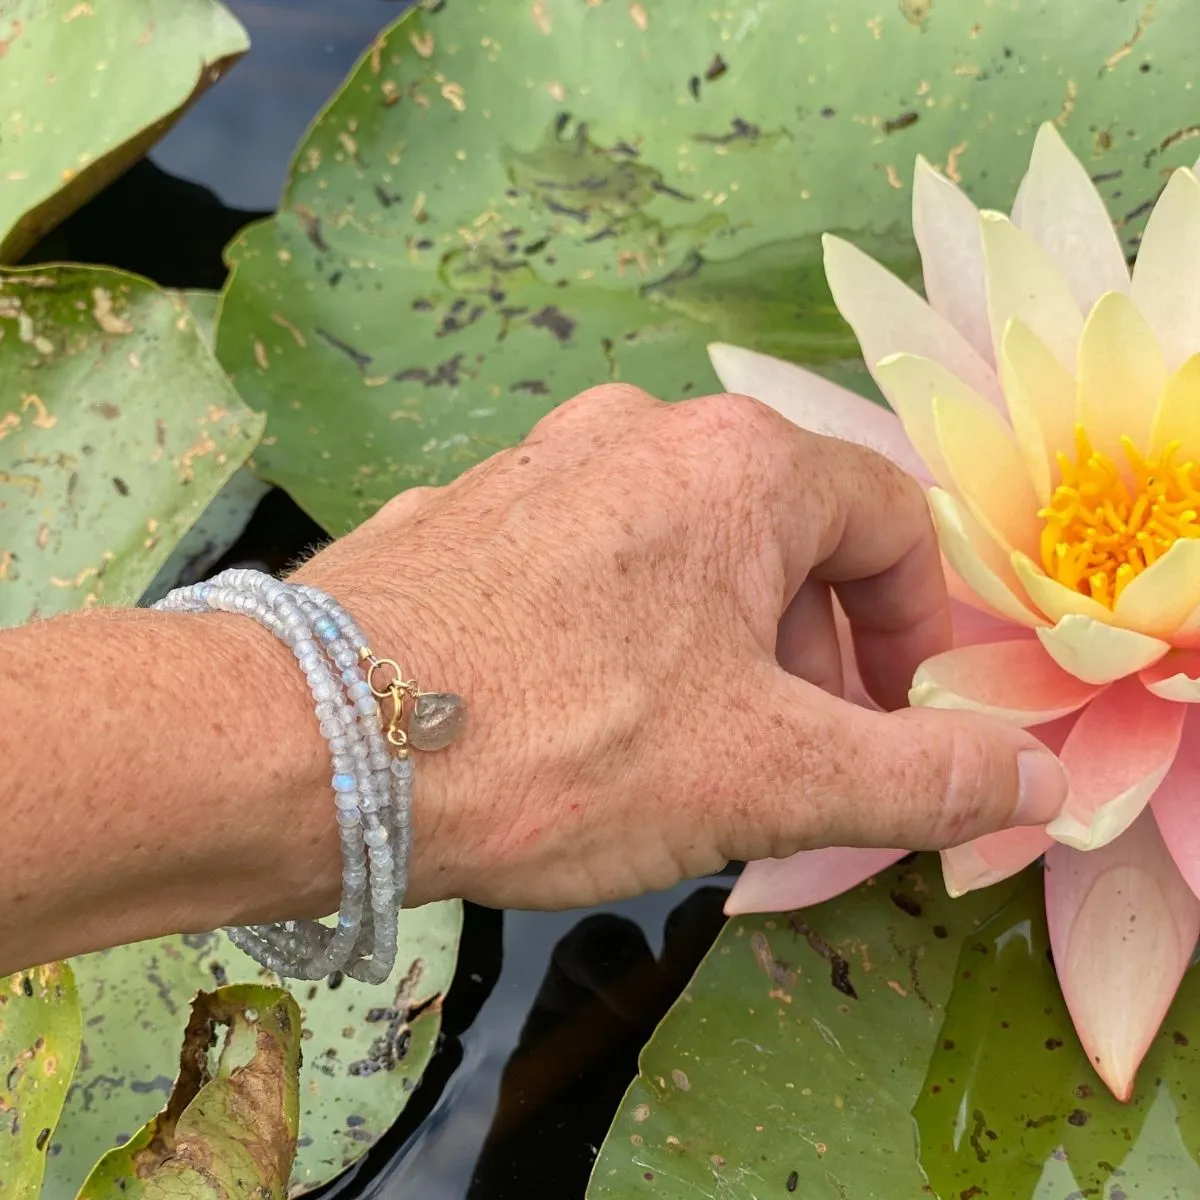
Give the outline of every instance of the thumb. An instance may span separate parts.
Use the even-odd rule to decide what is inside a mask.
[[[777,744],[765,758],[775,777],[768,786],[767,837],[788,851],[821,846],[894,847],[908,849],[943,849],[1007,827],[1044,824],[1057,816],[1067,797],[1067,774],[1053,752],[1028,731],[996,719],[966,712],[918,708],[886,713],[858,707],[788,676],[776,689],[773,718],[764,724]]]

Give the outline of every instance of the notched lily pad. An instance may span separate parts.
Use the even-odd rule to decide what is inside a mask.
[[[398,967],[387,984],[373,986],[335,976],[331,981],[295,984],[295,997],[301,1007],[302,1055],[298,1148],[288,1192],[293,1196],[326,1182],[357,1161],[395,1121],[433,1054],[440,1026],[442,1001],[452,981],[461,924],[461,904],[448,902],[401,913]],[[62,1152],[51,1160],[47,1186],[56,1195],[72,1195],[98,1156],[147,1121],[170,1090],[187,1003],[196,990],[237,981],[278,982],[218,933],[156,939],[73,960],[85,1019],[86,1059],[71,1090],[63,1120]]]
[[[198,1200],[229,1200],[252,1195],[267,1200],[283,1200],[297,1143],[301,1019],[295,999],[279,988],[242,984],[200,993],[194,1001],[183,1039],[178,1076],[164,1109],[122,1146],[112,1149],[98,1162],[79,1192],[79,1200],[113,1200],[117,1197],[189,1196]],[[219,1046],[215,1066],[210,1066],[210,1052]]]
[[[213,84],[250,47],[246,31],[218,0],[124,0],[117,4],[96,0],[67,4],[38,0],[12,0],[0,12],[0,141],[4,148],[0,179],[0,262],[15,262],[41,237],[144,154],[203,91]]]
[[[0,626],[104,602],[135,603],[182,536],[251,453],[261,434],[263,419],[243,404],[207,348],[185,303],[135,276],[104,268],[60,266],[0,273]]]
[[[0,980],[0,1194],[11,1200],[35,1200],[39,1196],[48,1155],[56,1151],[55,1132],[80,1052],[81,1020],[79,1004],[72,972],[66,963],[37,967]]]

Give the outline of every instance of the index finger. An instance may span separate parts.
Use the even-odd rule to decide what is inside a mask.
[[[782,489],[780,521],[790,577],[795,569],[832,585],[849,620],[859,669],[869,692],[888,709],[904,706],[915,669],[927,658],[948,648],[951,642],[950,608],[936,535],[921,485],[896,465],[875,451],[840,440],[788,427],[798,441],[800,462],[795,490]]]

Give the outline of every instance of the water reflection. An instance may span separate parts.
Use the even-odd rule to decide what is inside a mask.
[[[152,153],[153,160],[170,173],[213,187],[226,204],[245,209],[272,209],[278,202],[291,151],[377,32],[403,12],[409,0],[224,0],[246,27],[251,37],[252,51],[213,89],[209,90]]]
[[[430,1072],[434,1089],[443,1054],[457,1067],[412,1139],[396,1150],[392,1136],[332,1195],[397,1200],[413,1196],[478,1200],[526,1200],[528,1196],[582,1197],[595,1154],[627,1086],[636,1073],[637,1054],[688,979],[723,924],[724,888],[698,882],[600,910],[558,914],[504,913],[504,962],[494,987],[469,1028],[441,1048]],[[468,939],[451,994],[452,1001],[461,983],[478,988],[488,968],[477,956],[488,947]],[[407,1114],[404,1126],[411,1128],[414,1114]],[[447,1029],[459,1019],[447,1014]]]

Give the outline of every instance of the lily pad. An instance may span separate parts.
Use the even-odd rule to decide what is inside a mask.
[[[298,984],[295,994],[302,1010],[303,1064],[301,1071],[299,1144],[290,1187],[293,1196],[327,1181],[358,1160],[399,1115],[432,1055],[440,1026],[442,1001],[452,981],[461,924],[461,906],[456,902],[404,911],[401,915],[399,965],[389,982],[375,987],[335,976],[332,983]],[[73,960],[84,1014],[86,1057],[69,1096],[48,1177],[48,1195],[73,1195],[97,1157],[147,1121],[169,1093],[176,1066],[180,1031],[191,996],[199,989],[232,981],[277,982],[218,933],[157,939]]]
[[[15,0],[0,11],[0,142],[5,147],[0,177],[0,262],[14,262],[41,237],[145,153],[201,94],[250,47],[245,30],[219,0],[129,0],[64,4],[41,0]]]
[[[1037,1189],[1053,1182],[1055,1196],[1200,1196],[1200,1103],[1194,1089],[1200,1062],[1200,971],[1189,972],[1139,1073],[1139,1086],[1128,1104],[1119,1104],[1097,1078],[1073,1031],[1050,961],[1040,871],[1032,871],[1011,901],[962,945],[954,990],[915,1111],[925,1174],[939,1195],[1024,1198],[1043,1194]]]
[[[404,486],[444,482],[499,447],[512,444],[550,407],[587,386],[618,378],[673,399],[716,388],[703,345],[728,339],[811,364],[833,377],[865,387],[852,336],[835,313],[820,270],[819,234],[838,229],[913,278],[917,259],[908,234],[909,181],[918,152],[940,165],[984,205],[1008,204],[1025,165],[1036,124],[1054,118],[1097,176],[1131,249],[1167,168],[1196,159],[1191,49],[1200,33],[1200,9],[1179,4],[1135,8],[1119,0],[1067,0],[1038,8],[1006,0],[982,8],[972,0],[848,0],[818,12],[785,0],[635,0],[448,1],[409,13],[376,40],[297,150],[279,215],[243,233],[227,252],[233,271],[218,314],[217,353],[248,403],[270,416],[257,466],[330,530],[343,531]]]
[[[287,992],[275,987],[236,985],[197,995],[184,1033],[177,1078],[164,1109],[122,1146],[109,1150],[96,1165],[79,1192],[79,1200],[109,1200],[185,1196],[199,1200],[224,1200],[244,1196],[275,1198],[284,1196],[297,1141],[301,1032],[299,1007]],[[218,1041],[221,1045],[215,1067],[209,1067],[209,1052]]]
[[[254,449],[262,430],[262,418],[244,405],[213,358],[184,302],[135,276],[104,268],[62,266],[0,273],[0,626],[100,603],[136,603],[174,547]]]
[[[228,480],[173,550],[141,597],[142,605],[153,605],[173,588],[200,581],[240,538],[259,503],[271,488],[244,465]],[[212,345],[218,294],[210,291],[197,290],[179,293],[193,315],[199,332],[208,346]]]
[[[11,1200],[35,1200],[40,1194],[47,1158],[80,1052],[81,1022],[79,1003],[70,966],[60,963],[31,969],[0,980],[0,1194]]]
[[[1194,1087],[1200,1049],[1199,971],[1190,972],[1139,1076],[1139,1088],[1130,1104],[1119,1105],[1099,1082],[1077,1042],[1047,952],[1040,866],[1009,882],[951,901],[945,894],[935,856],[921,856],[828,903],[795,915],[732,919],[641,1056],[639,1070],[600,1153],[588,1192],[589,1200],[706,1195],[745,1200],[794,1192],[811,1200],[847,1200],[852,1197],[1035,1200],[1164,1198],[1200,1195],[1200,1103]]]
[[[919,1093],[952,987],[961,945],[1001,906],[1016,884],[1005,884],[952,902],[944,892],[936,857],[924,856],[824,905],[790,916],[731,919],[683,994],[641,1054],[639,1075],[626,1095],[593,1171],[588,1200],[709,1195],[736,1200],[786,1195],[789,1187],[808,1200],[837,1200],[874,1196],[912,1200],[923,1195],[911,1109]]]

